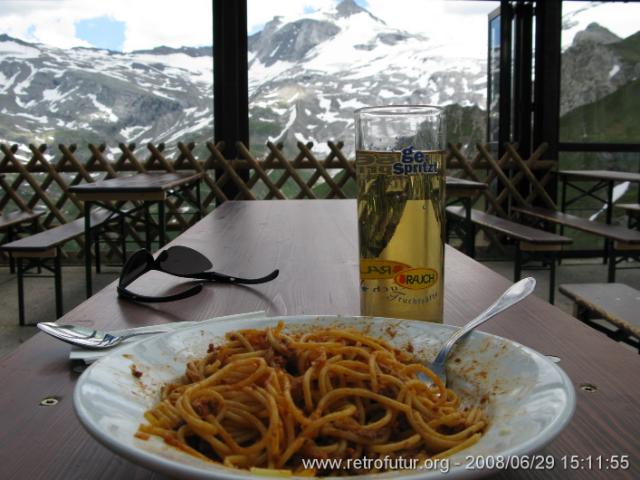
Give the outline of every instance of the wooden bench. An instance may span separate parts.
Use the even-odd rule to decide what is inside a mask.
[[[562,250],[563,245],[570,244],[573,239],[534,228],[476,210],[471,210],[471,219],[472,225],[491,230],[507,236],[516,242],[516,253],[514,261],[514,281],[520,280],[524,262],[523,255],[528,255],[530,260],[541,259],[544,265],[548,265],[550,270],[549,285],[549,302],[554,304],[555,294],[556,266],[558,253]],[[448,215],[457,219],[466,220],[465,210],[461,207],[447,207],[446,210]],[[475,231],[471,231],[471,238],[475,238]]]
[[[18,225],[25,223],[31,223],[39,218],[42,214],[42,212],[16,211],[15,212],[5,213],[0,213],[0,230],[9,229]]]
[[[14,241],[16,236],[25,224],[29,224],[30,229],[32,234],[38,233],[39,227],[38,220],[42,213],[43,212],[21,211],[17,211],[13,212],[0,214],[0,231],[6,231],[6,243]],[[12,257],[10,260],[10,272],[15,273],[15,266]]]
[[[628,203],[624,204],[614,204],[614,207],[618,208],[623,209],[628,217],[628,228],[633,229],[633,228],[640,229],[640,204],[636,203]]]
[[[542,221],[561,225],[602,237],[607,240],[607,252],[609,257],[608,266],[608,282],[615,282],[616,267],[618,263],[626,258],[636,256],[640,251],[640,231],[634,230],[619,226],[593,221],[573,215],[561,212],[534,207],[535,208],[514,208],[513,211]]]
[[[8,253],[17,260],[18,299],[19,303],[19,319],[20,325],[25,325],[24,298],[24,278],[29,276],[28,271],[34,268],[44,268],[53,273],[55,288],[56,316],[59,317],[63,315],[62,295],[61,258],[62,254],[61,247],[67,242],[84,234],[84,218],[82,217],[71,222],[4,244],[0,248]],[[96,229],[108,222],[117,219],[121,221],[122,216],[103,209],[98,209],[91,213],[91,228]],[[99,235],[95,235],[96,270],[100,272]],[[53,260],[53,266],[47,265],[49,260]],[[124,255],[124,237],[121,241]],[[84,248],[91,248],[86,244]],[[24,260],[28,260],[25,266]]]
[[[624,284],[616,283],[590,283],[588,284],[564,284],[559,286],[559,291],[574,301],[574,316],[590,326],[606,334],[617,341],[623,341],[639,349],[640,354],[640,291]],[[593,321],[597,319],[604,320],[605,324]]]

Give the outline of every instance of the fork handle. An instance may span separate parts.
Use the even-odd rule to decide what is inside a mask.
[[[535,280],[531,277],[527,277],[514,284],[501,295],[493,304],[471,321],[453,333],[448,339],[434,360],[433,364],[443,364],[445,363],[450,351],[456,342],[469,333],[474,329],[491,318],[519,302],[533,292],[536,284]]]

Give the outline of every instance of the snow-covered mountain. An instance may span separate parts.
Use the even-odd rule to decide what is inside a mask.
[[[9,142],[59,143],[76,142],[80,144],[105,141],[113,146],[118,141],[160,141],[175,142],[190,134],[198,134],[207,129],[211,131],[211,110],[212,62],[211,49],[162,49],[124,54],[103,50],[76,48],[68,50],[26,43],[0,34],[0,139]]]
[[[410,102],[440,104],[485,105],[486,75],[483,59],[449,57],[443,46],[428,38],[393,29],[350,0],[345,0],[333,10],[315,13],[294,19],[275,18],[258,33],[249,37],[251,144],[258,147],[270,139],[294,145],[297,140],[309,140],[322,144],[328,140],[343,140],[350,148],[353,140],[353,111],[360,106]],[[60,49],[38,44],[31,44],[0,34],[0,141],[12,143],[69,143],[106,142],[109,146],[121,141],[143,144],[149,141],[171,143],[212,138],[212,48],[168,48],[122,53],[86,48]]]
[[[350,0],[345,0],[332,11],[321,11],[290,21],[276,16],[263,30],[250,38],[250,76],[251,120],[271,138],[289,144],[299,140],[317,143],[332,139],[342,139],[351,147],[353,136],[353,111],[359,107],[392,103],[453,104],[484,107],[486,103],[486,63],[484,59],[451,57],[444,46],[425,36],[412,34],[392,28]]]

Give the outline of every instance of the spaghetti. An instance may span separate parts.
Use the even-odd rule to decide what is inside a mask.
[[[142,439],[155,434],[169,444],[204,460],[220,462],[227,466],[244,469],[286,469],[298,474],[307,473],[320,475],[370,473],[361,470],[319,471],[303,472],[302,458],[414,458],[420,460],[449,456],[476,443],[487,425],[483,413],[477,408],[464,409],[455,393],[445,387],[437,376],[407,353],[394,348],[386,342],[354,330],[328,328],[305,333],[284,333],[282,321],[274,328],[228,332],[224,345],[210,347],[206,357],[187,363],[185,377],[162,388],[160,402],[145,413],[146,424],[141,424],[137,435]],[[433,383],[429,385],[419,378],[419,373],[430,377]]]

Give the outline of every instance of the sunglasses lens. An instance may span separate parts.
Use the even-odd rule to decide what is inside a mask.
[[[125,287],[130,284],[144,273],[149,270],[153,260],[152,256],[145,250],[139,250],[130,257],[127,261],[121,272],[119,282],[119,287]]]
[[[160,253],[156,261],[162,270],[170,274],[185,275],[204,272],[210,269],[212,265],[208,258],[195,250],[184,246],[174,246]]]

